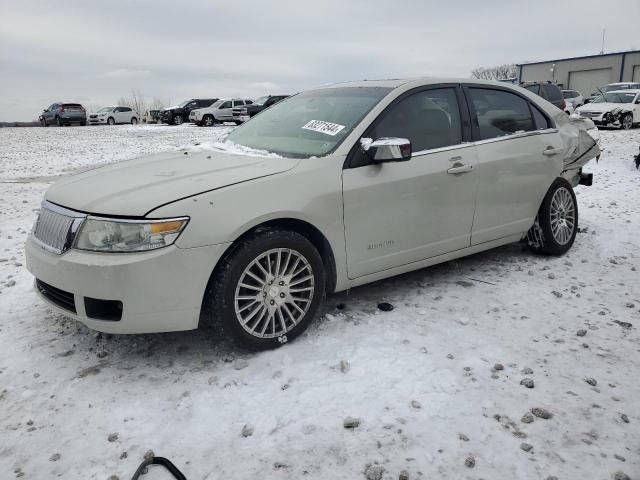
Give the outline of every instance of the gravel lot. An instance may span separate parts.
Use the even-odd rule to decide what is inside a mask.
[[[172,459],[190,479],[390,479],[407,478],[564,479],[640,478],[640,200],[640,173],[631,162],[640,145],[640,131],[602,131],[603,153],[600,163],[587,165],[595,177],[594,187],[579,187],[580,231],[573,249],[561,258],[538,257],[516,244],[359,288],[329,298],[307,334],[275,351],[249,355],[206,331],[136,336],[104,336],[50,311],[32,290],[32,278],[24,266],[24,242],[46,188],[56,179],[71,172],[217,138],[229,128],[146,126],[0,129],[0,478],[129,479],[148,449]],[[382,300],[396,307],[389,313],[376,309]]]

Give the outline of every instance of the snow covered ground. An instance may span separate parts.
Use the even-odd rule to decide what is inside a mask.
[[[50,311],[32,290],[32,278],[24,266],[23,245],[44,191],[56,177],[96,165],[196,142],[213,141],[225,130],[183,127],[48,128],[0,129],[0,478],[129,479],[148,449],[172,459],[190,479],[399,479],[403,471],[412,479],[612,479],[619,471],[636,480],[640,476],[640,174],[631,161],[640,144],[640,132],[602,131],[603,153],[600,163],[588,167],[595,175],[594,187],[578,187],[581,231],[571,252],[560,258],[538,257],[516,244],[366,286],[327,299],[321,315],[305,335],[275,351],[249,355],[205,331],[137,336],[104,336]],[[347,416],[360,419],[357,428],[343,428]],[[396,306],[390,313],[377,310],[380,300]],[[531,414],[532,409],[543,409],[552,415],[548,420]],[[154,468],[145,478],[170,478]]]

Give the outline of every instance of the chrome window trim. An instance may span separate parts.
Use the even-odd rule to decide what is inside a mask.
[[[466,148],[501,141],[527,137],[529,136],[556,133],[560,130],[556,128],[548,128],[545,129],[509,134],[503,136],[472,142],[465,142],[458,144],[433,149],[429,149],[412,152],[412,157],[424,156],[425,155]]]
[[[412,152],[412,157],[422,156],[437,153],[466,148],[474,146],[473,142],[463,142],[463,143],[432,149],[421,150],[416,152]]]
[[[480,145],[514,139],[523,138],[531,136],[549,134],[553,133],[557,133],[560,131],[556,128],[546,128],[548,129],[532,130],[534,131],[517,132],[512,134],[508,134],[503,136],[480,140],[473,142],[474,145]]]

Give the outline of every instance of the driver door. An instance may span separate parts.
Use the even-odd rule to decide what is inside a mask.
[[[458,85],[447,85],[428,88],[403,95],[389,106],[366,132],[365,137],[376,139],[384,137],[408,138],[412,144],[412,158],[407,161],[375,164],[358,148],[343,172],[343,197],[348,276],[355,278],[416,262],[470,246],[476,194],[476,150],[474,145],[463,142],[470,136],[468,113]]]

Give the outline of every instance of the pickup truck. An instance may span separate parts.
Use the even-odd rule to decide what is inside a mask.
[[[241,107],[233,108],[232,113],[232,120],[237,123],[245,122],[255,115],[263,110],[288,97],[288,95],[278,95],[276,96],[268,95],[256,99],[252,104]]]

